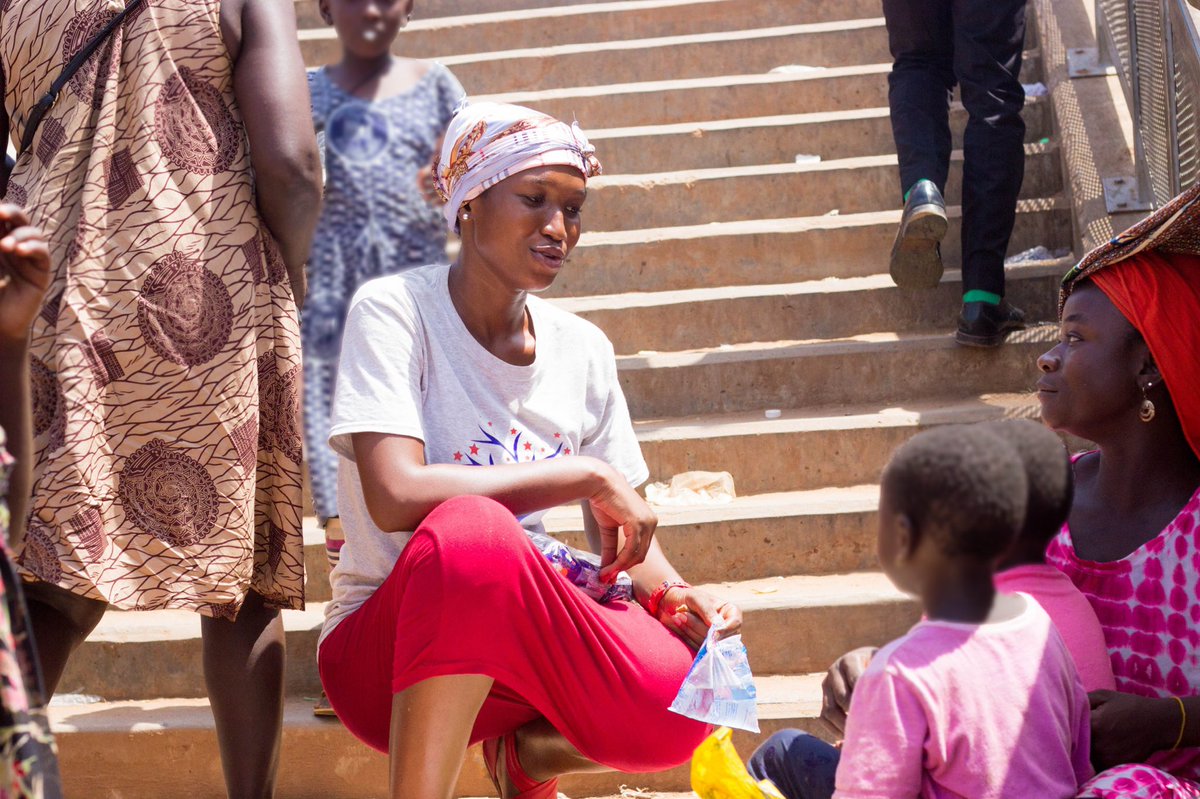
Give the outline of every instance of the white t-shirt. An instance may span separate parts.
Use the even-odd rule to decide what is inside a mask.
[[[536,358],[530,366],[511,365],[488,352],[472,337],[453,306],[448,289],[449,266],[428,266],[364,283],[352,301],[344,334],[332,411],[331,446],[339,455],[339,507],[346,540],[331,578],[334,597],[327,607],[322,640],[340,621],[366,601],[391,572],[412,532],[385,533],[374,524],[366,508],[350,434],[368,432],[407,436],[423,441],[427,464],[461,464],[463,468],[584,455],[604,460],[637,487],[649,476],[619,384],[612,345],[597,327],[532,295],[526,301],[536,339]],[[544,511],[527,515],[520,520],[527,529],[539,531]]]

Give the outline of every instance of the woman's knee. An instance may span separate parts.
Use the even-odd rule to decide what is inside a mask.
[[[494,500],[476,496],[459,496],[443,502],[424,519],[406,548],[398,567],[413,572],[421,572],[426,579],[439,579],[447,589],[458,595],[471,592],[473,586],[493,586],[513,583],[519,573],[528,569],[528,556],[533,550],[523,529],[512,513]]]
[[[430,536],[441,550],[454,550],[461,549],[476,550],[483,548],[491,551],[511,549],[517,546],[524,547],[527,539],[521,526],[511,511],[496,501],[485,497],[466,495],[451,498],[443,502],[426,516],[413,536]]]

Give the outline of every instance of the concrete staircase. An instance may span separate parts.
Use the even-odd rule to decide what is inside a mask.
[[[472,95],[527,104],[568,119],[576,116],[596,144],[607,174],[591,183],[583,240],[552,294],[556,302],[605,328],[616,348],[622,381],[654,480],[692,469],[729,470],[740,496],[725,506],[663,510],[659,538],[684,575],[741,604],[746,614],[745,638],[759,682],[763,735],[788,725],[817,731],[821,673],[832,659],[851,647],[895,638],[916,619],[916,609],[875,569],[874,532],[878,474],[891,449],[921,428],[1007,416],[1035,416],[1034,359],[1056,335],[1052,325],[1036,324],[995,352],[958,348],[950,337],[960,296],[957,207],[944,249],[950,271],[934,292],[901,292],[886,277],[886,259],[899,215],[895,160],[886,106],[887,47],[877,0],[627,0],[599,3],[540,0],[424,0],[398,45],[405,54],[438,58],[454,71]],[[221,771],[201,673],[198,619],[190,614],[113,612],[75,657],[62,688],[104,700],[54,708],[69,797],[223,797]],[[287,709],[279,797],[380,797],[386,793],[386,760],[353,740],[336,721],[314,719],[309,708],[320,691],[313,656],[328,589],[321,534],[311,519],[307,530],[310,609],[285,615],[288,641]],[[1071,246],[1070,220],[1047,101],[1029,100],[1026,174],[1012,251]],[[1056,283],[1066,263],[1027,262],[1010,269],[1010,296],[1036,320],[1053,320]],[[687,791],[687,766],[655,775],[582,775],[563,779],[563,791],[575,797],[613,795],[623,783],[664,791]],[[337,41],[318,19],[315,0],[296,0],[305,59],[314,67],[337,57]],[[492,794],[477,751],[463,769],[459,796]],[[553,511],[547,525],[571,544],[583,543],[578,510]],[[1031,34],[1026,59],[1027,82],[1039,77],[1040,55]],[[960,156],[956,155],[946,199],[959,202]],[[748,754],[757,737],[738,734],[737,745]],[[965,115],[958,107],[952,116],[959,138]]]

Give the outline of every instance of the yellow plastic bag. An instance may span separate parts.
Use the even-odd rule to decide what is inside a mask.
[[[702,799],[785,799],[770,780],[757,782],[751,777],[733,745],[729,728],[721,727],[704,740],[694,752],[691,765],[691,785],[694,792]]]

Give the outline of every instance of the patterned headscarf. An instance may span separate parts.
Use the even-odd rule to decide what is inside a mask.
[[[488,188],[516,173],[539,166],[564,165],[576,168],[587,178],[601,174],[601,166],[595,155],[595,150],[576,123],[569,125],[545,114],[520,106],[480,101],[462,106],[450,122],[441,150],[433,165],[438,192],[446,203],[443,213],[451,230],[457,231],[457,213],[462,204],[475,198]]]

